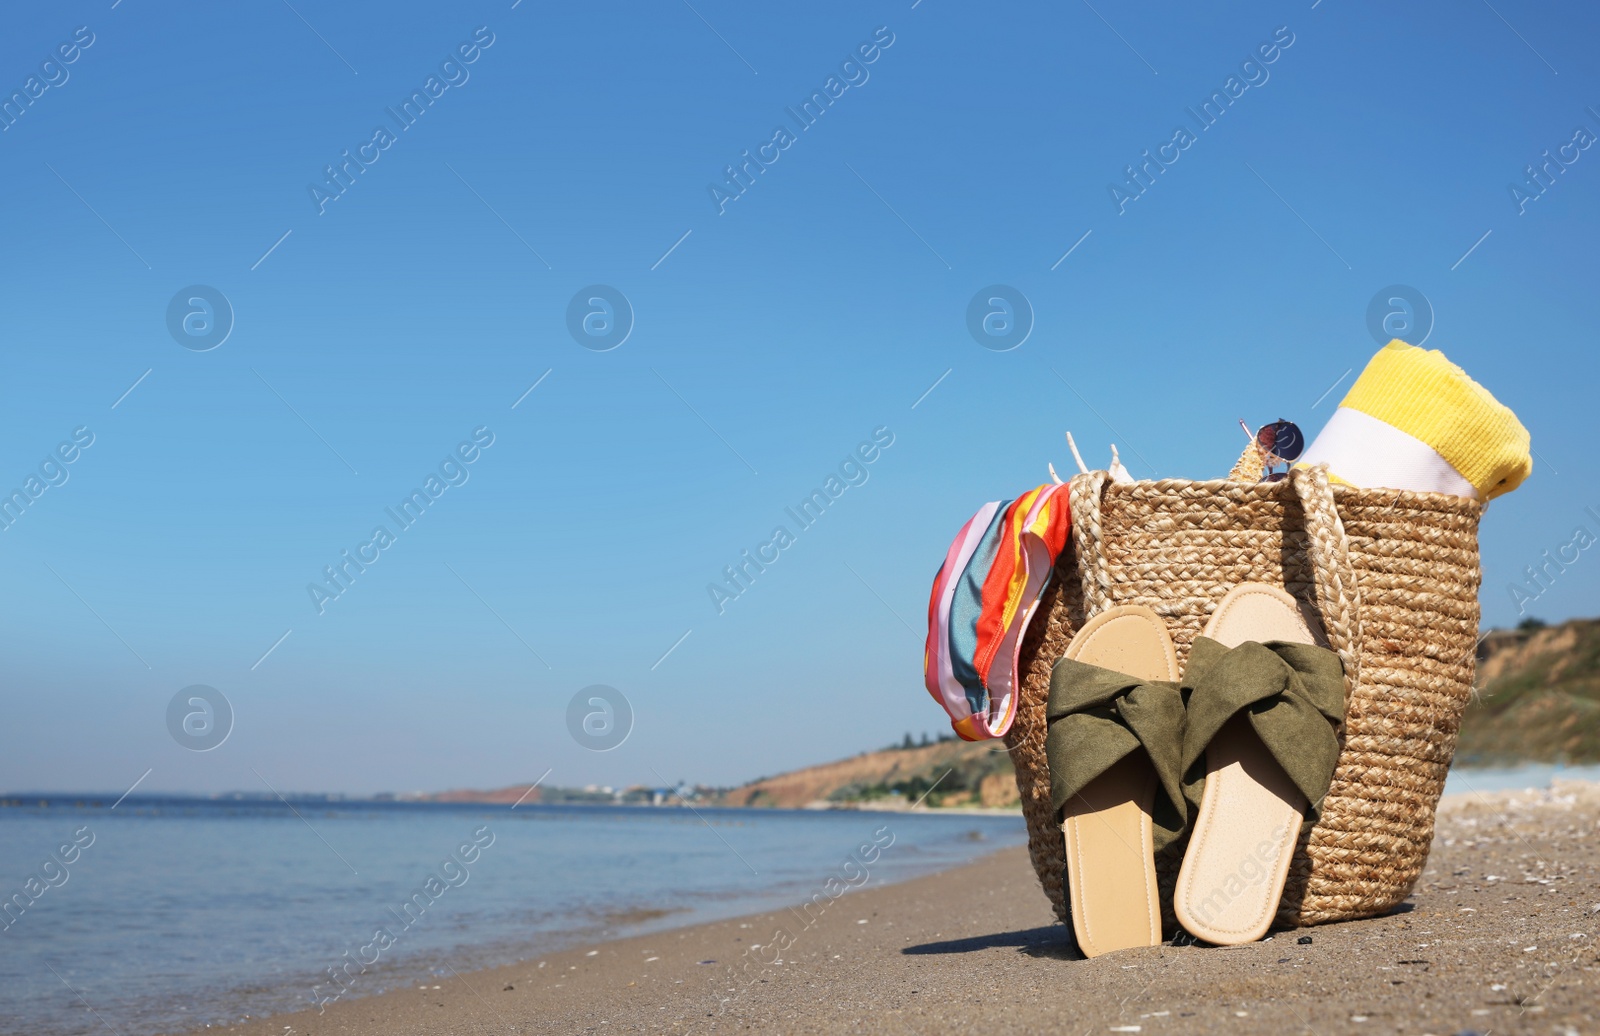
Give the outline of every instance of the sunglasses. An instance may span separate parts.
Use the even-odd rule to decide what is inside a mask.
[[[1237,481],[1279,481],[1287,477],[1288,467],[1301,456],[1305,446],[1304,433],[1292,422],[1281,419],[1261,427],[1254,434],[1241,419],[1240,424],[1250,441],[1230,474],[1230,479]],[[1282,471],[1275,470],[1280,466],[1284,467]]]

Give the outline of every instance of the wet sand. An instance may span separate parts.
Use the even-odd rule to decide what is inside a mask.
[[[626,939],[437,980],[437,988],[399,990],[310,1011],[200,1031],[266,1036],[361,1036],[462,1033],[958,1033],[1287,1033],[1595,1033],[1600,1002],[1600,786],[1560,782],[1550,791],[1455,795],[1442,806],[1432,856],[1411,900],[1387,917],[1272,934],[1267,941],[1234,948],[1172,945],[1075,960],[1063,927],[1056,925],[1022,849],[1003,851],[961,868],[887,887],[866,886],[804,913],[788,910]]]

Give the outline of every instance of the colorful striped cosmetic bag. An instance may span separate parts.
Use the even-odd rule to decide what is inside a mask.
[[[1022,639],[1069,534],[1071,524],[1068,485],[1052,484],[1038,487],[1013,500],[987,503],[964,525],[952,543],[935,580],[929,602],[929,627],[924,656],[925,686],[951,717],[952,729],[965,741],[1004,737],[1016,714],[1018,695],[1018,663]]]

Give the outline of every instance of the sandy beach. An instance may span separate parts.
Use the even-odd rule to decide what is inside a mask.
[[[1600,786],[1561,781],[1548,790],[1457,795],[1442,803],[1432,856],[1412,898],[1389,917],[1275,933],[1265,942],[1227,949],[1178,944],[1078,960],[1037,886],[1023,849],[1005,850],[961,868],[885,887],[866,886],[806,912],[789,910],[629,938],[440,979],[429,988],[400,990],[226,1028],[247,1036],[363,1036],[381,1034],[638,1032],[931,1033],[1141,1032],[1593,1033],[1600,1010]]]

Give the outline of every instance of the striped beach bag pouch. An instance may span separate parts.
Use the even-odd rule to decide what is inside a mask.
[[[1024,635],[1068,537],[1070,522],[1067,485],[1053,484],[1038,487],[1012,500],[987,503],[964,525],[952,543],[933,584],[928,613],[929,627],[924,656],[925,686],[951,717],[952,729],[965,741],[1003,737],[1017,715],[1019,662]]]

